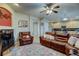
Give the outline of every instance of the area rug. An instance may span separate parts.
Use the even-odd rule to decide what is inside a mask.
[[[26,45],[18,47],[20,48],[16,48],[12,51],[12,55],[15,56],[64,56],[66,55],[59,52],[49,48],[41,45],[42,44],[33,43],[35,44]]]

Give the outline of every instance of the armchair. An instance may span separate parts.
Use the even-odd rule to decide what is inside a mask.
[[[20,46],[27,45],[28,44],[32,44],[33,42],[33,36],[30,35],[30,32],[20,32],[19,34],[19,38]]]

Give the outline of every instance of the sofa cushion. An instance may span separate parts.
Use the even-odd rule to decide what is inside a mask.
[[[50,35],[46,34],[44,34],[44,38],[49,39],[50,39]]]
[[[55,39],[54,36],[50,35],[50,39],[53,40]]]
[[[64,45],[65,47],[66,43],[54,40],[51,42],[54,43],[61,45]]]
[[[69,41],[66,39],[65,40],[61,39],[56,39],[56,41],[65,42],[65,43]]]
[[[54,36],[48,34],[44,34],[44,38],[45,38],[49,40],[52,39],[50,40],[54,40]]]
[[[78,48],[79,48],[79,39],[78,39],[75,44],[75,47]]]
[[[56,37],[56,39],[63,39],[64,40],[68,38],[60,37]]]
[[[45,34],[51,35],[54,36],[55,34],[55,32],[46,32]]]
[[[28,36],[27,34],[26,38],[30,38],[29,34]]]
[[[68,38],[58,37],[57,36],[55,40],[63,42],[67,42],[68,40]]]
[[[77,38],[72,36],[71,36],[68,41],[69,44],[73,46],[73,44],[74,46],[77,40]]]

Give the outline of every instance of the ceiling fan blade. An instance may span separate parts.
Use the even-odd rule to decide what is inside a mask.
[[[48,3],[45,5],[49,8],[50,8],[56,4],[54,3]]]
[[[60,8],[60,6],[56,6],[53,8]]]
[[[57,13],[59,12],[55,10],[51,10],[53,11],[52,12]]]
[[[44,6],[44,8],[47,8],[47,6]]]
[[[39,13],[41,13],[46,11],[48,10],[44,10]]]
[[[53,4],[54,3],[52,3],[45,4],[49,7],[53,5]]]
[[[50,14],[45,14],[48,15]]]

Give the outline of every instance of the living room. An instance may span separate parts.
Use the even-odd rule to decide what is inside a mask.
[[[3,56],[7,56],[5,55],[10,56],[69,56],[74,55],[78,56],[79,54],[79,25],[78,27],[79,23],[79,3],[0,3],[0,55]],[[27,49],[27,53],[26,51]]]

